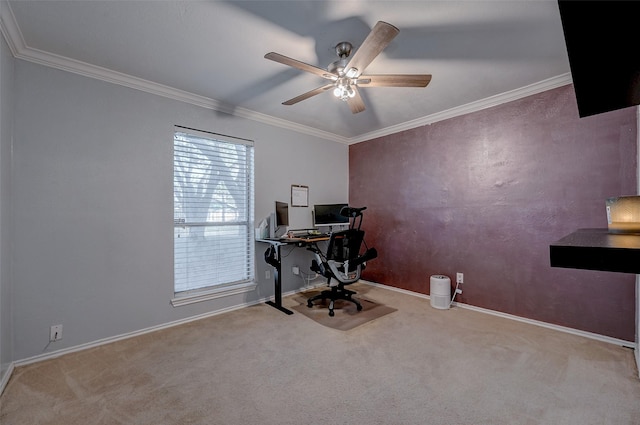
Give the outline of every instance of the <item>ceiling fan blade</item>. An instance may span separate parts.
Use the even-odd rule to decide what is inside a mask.
[[[300,95],[284,102],[281,104],[289,106],[297,103],[304,100],[321,93],[334,87],[334,84],[327,84],[327,85],[320,87]]]
[[[270,52],[265,55],[264,58],[272,60],[276,62],[296,68],[300,70],[312,73],[326,79],[334,80],[335,81],[339,76],[331,73],[324,69],[310,65],[305,63],[288,57],[274,52]]]
[[[365,110],[365,105],[363,100],[356,86],[352,86],[355,92],[355,96],[353,97],[347,98],[347,102],[350,108],[352,113],[355,114],[361,112]]]
[[[356,69],[348,76],[355,77],[360,75],[365,69],[375,58],[395,37],[399,33],[399,29],[392,25],[383,21],[378,21],[374,27],[350,60],[344,70]]]
[[[428,74],[385,74],[383,75],[362,75],[358,78],[357,83],[360,87],[426,87],[431,80],[432,76]]]

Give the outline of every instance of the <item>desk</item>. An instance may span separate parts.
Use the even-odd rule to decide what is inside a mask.
[[[285,245],[291,245],[299,247],[306,247],[312,244],[323,241],[328,241],[330,237],[318,237],[314,238],[285,238],[263,239],[256,239],[257,242],[266,243],[270,245],[265,254],[269,253],[270,248],[274,250],[274,252],[271,256],[265,255],[265,261],[274,268],[274,301],[268,301],[265,303],[289,315],[293,314],[292,311],[282,306],[282,289],[281,274],[282,270],[281,253],[281,247]]]

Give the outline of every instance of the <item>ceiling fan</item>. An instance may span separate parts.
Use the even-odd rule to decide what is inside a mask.
[[[339,59],[324,69],[302,62],[274,52],[267,53],[264,57],[271,60],[317,75],[329,81],[327,84],[283,102],[283,105],[292,105],[316,95],[332,89],[335,96],[347,102],[353,114],[361,112],[365,110],[364,102],[357,88],[376,87],[426,87],[431,80],[431,75],[427,74],[363,74],[366,68],[399,33],[399,29],[388,23],[379,20],[361,45],[349,59],[353,46],[348,42],[341,42],[334,46]]]

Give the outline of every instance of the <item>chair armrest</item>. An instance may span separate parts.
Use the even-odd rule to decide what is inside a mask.
[[[374,248],[370,248],[361,256],[349,261],[349,264],[350,268],[353,267],[357,266],[369,260],[373,259],[377,257],[377,250]]]

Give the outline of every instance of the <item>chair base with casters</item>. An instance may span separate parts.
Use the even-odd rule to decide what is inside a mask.
[[[329,316],[333,317],[335,314],[334,309],[335,301],[342,300],[349,301],[355,304],[358,311],[361,311],[363,308],[360,302],[352,297],[356,292],[346,289],[340,285],[331,287],[329,290],[324,290],[319,294],[307,300],[307,306],[312,309],[314,301],[320,300],[324,303],[325,300],[330,300],[329,305]]]

